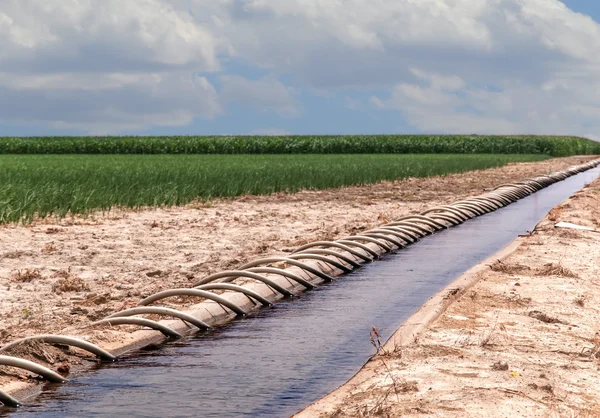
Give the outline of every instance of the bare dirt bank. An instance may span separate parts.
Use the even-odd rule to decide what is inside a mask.
[[[1,226],[0,234],[0,344],[32,334],[59,332],[76,335],[91,321],[137,303],[144,296],[168,288],[189,286],[208,273],[233,267],[258,256],[284,254],[292,248],[310,241],[338,238],[426,208],[480,193],[499,184],[558,170],[590,160],[590,157],[571,157],[538,163],[514,164],[502,168],[427,179],[410,179],[399,182],[316,192],[244,198],[214,202],[211,206],[191,205],[187,207],[136,211],[116,211],[86,219],[44,220],[29,226]],[[40,347],[33,352],[32,359],[50,364],[55,368],[63,361],[73,361],[57,349]],[[128,335],[126,327],[117,331],[93,333],[93,342],[113,342]],[[0,377],[0,385],[20,377],[12,373]]]
[[[551,212],[538,226],[534,234],[521,240],[515,251],[502,261],[493,261],[478,274],[477,282],[436,320],[406,345],[395,344],[407,333],[401,328],[379,352],[352,380],[297,416],[354,416],[557,417],[600,417],[600,233],[559,229],[553,228],[556,222],[563,221],[600,228],[600,180],[597,180]],[[452,292],[439,296],[450,298]]]

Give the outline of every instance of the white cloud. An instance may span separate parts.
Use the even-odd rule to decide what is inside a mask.
[[[293,95],[293,92],[285,85],[274,78],[268,77],[256,80],[252,80],[236,75],[226,75],[219,77],[223,85],[221,91],[222,99],[226,102],[235,102],[246,106],[265,111],[272,110],[283,116],[297,117],[300,113]]]
[[[87,74],[21,75],[13,77],[0,74],[0,118],[1,122],[9,123],[17,121],[22,124],[35,124],[44,123],[51,127],[80,130],[90,133],[119,133],[144,129],[149,126],[183,126],[192,122],[194,118],[199,116],[210,118],[221,112],[221,105],[215,88],[203,77],[191,78],[186,72],[166,72],[162,73],[122,74],[118,73],[100,74]]]
[[[66,71],[75,67],[82,70],[93,71],[95,66],[108,70],[131,66],[174,66],[191,65],[207,70],[214,70],[218,68],[215,39],[207,29],[196,21],[185,11],[172,6],[169,1],[153,0],[134,0],[130,1],[112,0],[58,0],[49,2],[45,0],[4,0],[0,6],[0,34],[4,42],[0,62],[2,66],[19,64],[21,71]]]
[[[3,0],[0,4],[0,88],[0,117],[4,122],[17,121],[79,128],[90,131],[144,129],[151,126],[181,126],[199,117],[216,117],[232,102],[279,116],[302,116],[300,94],[277,78],[282,74],[307,91],[320,91],[320,101],[340,93],[347,108],[362,109],[366,104],[352,96],[352,91],[373,92],[370,102],[375,108],[396,110],[415,128],[423,131],[589,133],[600,129],[600,25],[589,17],[570,10],[559,0],[114,0]],[[238,61],[255,73],[272,75],[250,77],[244,69],[225,74],[223,69]],[[221,90],[213,88],[211,75],[220,81]]]

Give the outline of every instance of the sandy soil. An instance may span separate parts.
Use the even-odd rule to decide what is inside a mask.
[[[340,395],[333,404],[327,405],[327,416],[403,416],[486,417],[600,417],[600,249],[600,233],[555,229],[554,224],[560,220],[600,229],[600,179],[555,209],[541,222],[533,235],[524,239],[520,247],[505,260],[494,262],[480,274],[480,280],[408,346],[384,349],[358,373],[345,395]]]
[[[512,164],[501,168],[426,179],[411,179],[374,185],[321,191],[307,191],[291,195],[249,196],[181,207],[128,211],[117,210],[84,218],[44,219],[27,226],[3,225],[0,229],[0,344],[29,335],[58,332],[75,335],[91,321],[137,303],[142,297],[167,288],[188,287],[207,274],[234,267],[254,258],[285,253],[304,243],[324,239],[334,239],[381,224],[401,216],[482,192],[497,185],[561,169],[588,161],[591,157],[571,157],[536,163]],[[31,358],[55,365],[66,359],[60,350],[40,347]],[[95,333],[93,342],[117,338],[114,333]],[[0,385],[9,377],[0,375]],[[129,332],[124,326],[119,332]]]

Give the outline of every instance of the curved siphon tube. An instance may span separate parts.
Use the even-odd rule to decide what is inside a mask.
[[[48,368],[38,364],[31,361],[20,358],[11,356],[0,355],[0,365],[13,367],[26,370],[39,375],[49,381],[53,383],[66,383],[67,379],[55,372]]]
[[[496,192],[489,192],[485,194],[488,196],[492,196],[499,199],[503,200],[505,202],[505,206],[512,204],[517,199],[510,198],[506,196]]]
[[[233,291],[245,294],[253,303],[257,302],[264,306],[272,306],[273,304],[268,300],[262,296],[255,292],[245,287],[233,284],[219,282],[221,283],[210,283],[194,287],[201,290],[226,290]]]
[[[362,249],[373,257],[371,260],[377,259],[381,256],[376,252],[374,251],[369,247],[364,244],[357,242],[353,240],[347,240],[341,239],[336,242],[338,242],[349,246],[351,245],[356,247]]]
[[[239,270],[246,270],[253,267],[280,262],[284,262],[295,266],[307,271],[312,274],[322,279],[322,280],[330,282],[334,280],[334,278],[321,271],[310,266],[305,263],[289,258],[283,257],[279,257],[275,256],[251,261],[239,267]]]
[[[419,241],[422,234],[414,232],[414,230],[409,228],[405,226],[393,226],[389,224],[384,224],[376,229],[381,229],[394,231],[402,235],[404,240],[408,241],[409,243],[413,243]]]
[[[294,294],[282,286],[270,279],[262,275],[256,273],[243,270],[229,270],[212,274],[202,279],[194,285],[194,289],[202,285],[213,282],[218,279],[225,278],[221,283],[228,283],[234,281],[236,278],[243,277],[249,278],[261,282],[269,287],[273,290],[278,292],[286,297],[293,297]]]
[[[445,205],[441,206],[438,206],[427,210],[420,213],[422,215],[426,215],[430,213],[437,212],[449,212],[455,215],[460,218],[463,222],[468,220],[470,219],[469,215],[451,206]]]
[[[312,243],[306,244],[296,249],[293,253],[297,253],[310,248],[321,247],[334,247],[339,248],[359,258],[360,258],[366,262],[371,262],[372,258],[365,255],[355,250],[344,244],[338,242],[332,241],[318,241]]]
[[[311,259],[324,262],[329,264],[341,270],[346,273],[352,272],[354,268],[349,268],[341,263],[331,259],[322,255],[311,253],[297,253],[289,256],[287,258],[296,259]]]
[[[430,217],[425,216],[421,215],[408,215],[394,220],[395,222],[404,221],[408,221],[412,220],[412,222],[419,222],[424,223],[434,228],[439,230],[449,228],[444,224],[435,220]]]
[[[477,217],[486,214],[487,212],[480,209],[473,205],[469,205],[461,203],[453,203],[452,205],[453,207],[462,209],[466,211],[468,211],[474,216],[472,217]]]
[[[398,230],[392,227],[377,227],[379,228],[372,229],[364,232],[371,234],[375,233],[382,234],[386,234],[394,236],[405,242],[397,241],[393,243],[400,248],[404,248],[415,241],[405,233]]]
[[[116,357],[107,351],[94,344],[79,338],[71,337],[62,335],[45,334],[41,335],[36,335],[19,339],[12,342],[0,348],[0,351],[6,351],[27,342],[33,341],[37,341],[52,344],[59,344],[76,347],[93,354],[105,361],[115,361]]]
[[[174,338],[181,338],[184,336],[172,329],[156,321],[150,320],[145,318],[131,317],[114,317],[112,318],[105,318],[101,320],[91,323],[90,326],[103,325],[136,325],[145,326],[153,329],[162,333],[167,337]]]
[[[354,268],[358,268],[362,267],[362,265],[349,257],[332,250],[318,248],[314,248],[309,251],[304,252],[304,251],[293,253],[290,258],[296,255],[303,254],[308,254],[329,255],[335,257],[341,260],[350,265]]]
[[[201,329],[212,329],[209,325],[189,314],[175,309],[165,307],[145,306],[140,307],[136,307],[120,311],[110,315],[107,318],[125,317],[143,314],[153,314],[171,316],[176,317],[187,323],[189,323]]]
[[[277,275],[285,277],[292,280],[296,282],[307,289],[313,289],[317,287],[317,286],[297,275],[284,269],[282,269],[271,267],[253,267],[253,268],[246,269],[251,272],[260,273],[268,273]]]
[[[462,219],[449,212],[444,214],[440,212],[436,213],[431,214],[432,218],[445,220],[447,222],[454,226],[460,225],[463,222]]]
[[[476,196],[478,197],[473,197],[469,198],[469,200],[476,201],[485,202],[496,209],[500,209],[506,205],[503,200],[496,197],[486,196]]]
[[[159,292],[148,297],[139,302],[137,306],[145,306],[157,301],[173,296],[193,296],[200,297],[211,300],[218,303],[221,307],[225,306],[238,315],[243,316],[247,315],[246,312],[235,304],[226,299],[219,296],[211,292],[190,288],[181,288],[177,289],[172,289]]]
[[[22,405],[14,398],[7,393],[3,391],[0,388],[0,404],[2,404],[7,407],[17,408],[18,407]]]
[[[391,252],[392,248],[387,244],[386,243],[382,243],[381,241],[370,236],[360,235],[355,235],[353,236],[345,237],[341,240],[348,241],[361,241],[370,242],[374,243],[387,252]]]
[[[389,242],[396,246],[399,249],[403,248],[406,246],[394,238],[390,238],[388,235],[384,235],[384,233],[378,233],[369,231],[365,231],[361,233],[361,236],[371,237]],[[394,251],[394,248],[390,246],[390,251]]]
[[[397,228],[402,230],[407,233],[410,233],[411,236],[417,240],[421,238],[430,234],[430,232],[422,232],[420,229],[407,225],[403,222],[393,222],[389,223],[384,225],[384,226]]]
[[[487,212],[491,212],[497,210],[498,208],[497,204],[493,204],[488,201],[483,201],[475,199],[466,199],[455,203],[460,204],[465,204],[474,205],[480,209],[480,210],[484,210],[487,214]]]
[[[395,226],[402,226],[418,231],[422,235],[420,236],[425,236],[430,234],[434,232],[436,228],[429,227],[425,227],[414,222],[410,221],[393,221],[388,224],[388,225]]]

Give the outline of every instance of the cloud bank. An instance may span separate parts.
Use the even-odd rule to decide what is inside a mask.
[[[307,103],[340,96],[340,108],[347,112],[394,112],[407,123],[407,129],[415,132],[591,134],[598,131],[600,110],[600,25],[588,16],[573,12],[558,0],[213,0],[105,0],[101,2],[89,0],[3,0],[0,7],[0,125],[37,125],[70,132],[97,133],[133,133],[160,127],[187,126],[198,120],[228,118],[228,109],[236,106],[268,115],[271,127],[292,119],[309,119]]]

